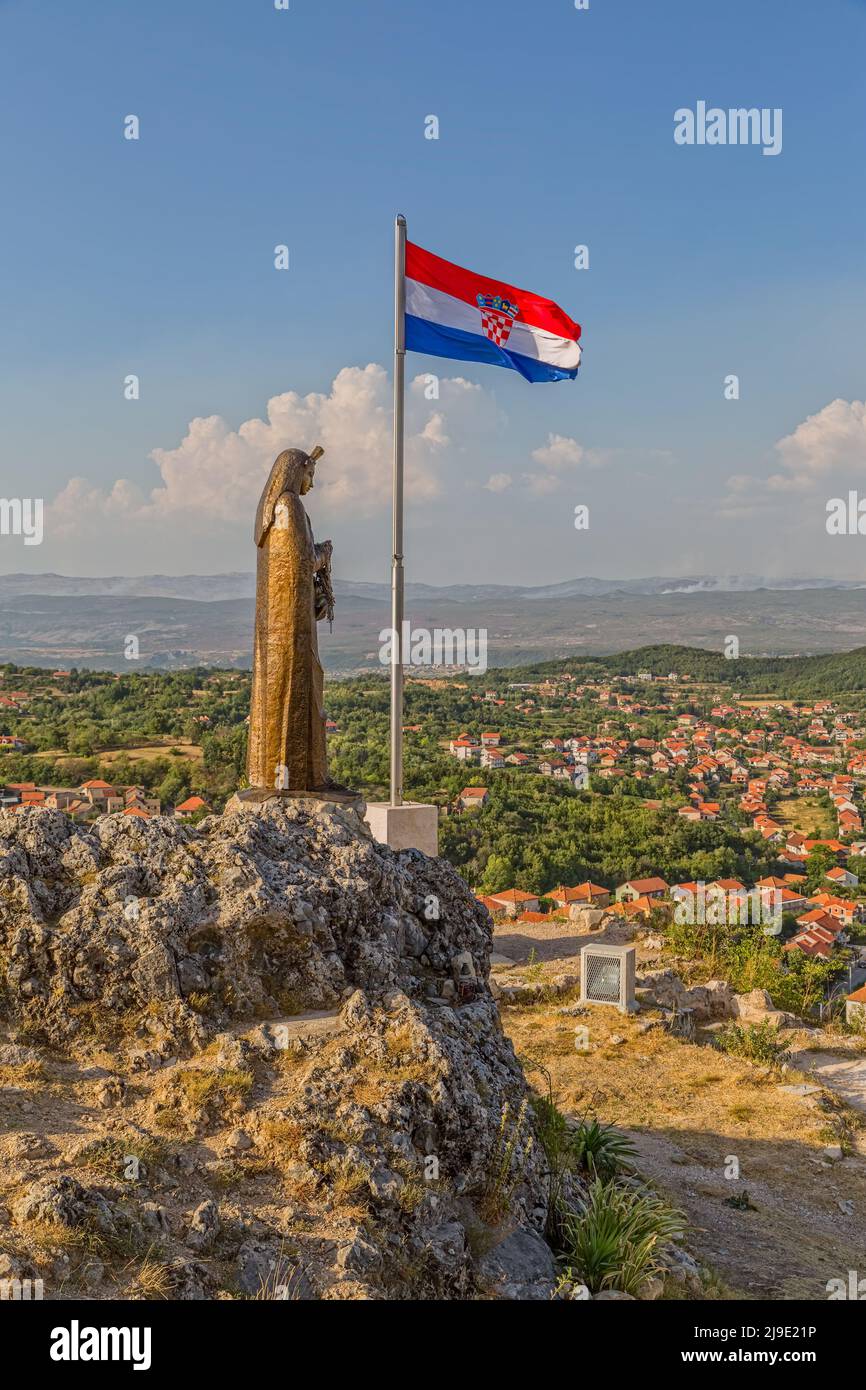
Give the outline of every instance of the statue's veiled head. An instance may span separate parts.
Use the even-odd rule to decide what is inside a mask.
[[[274,519],[275,507],[280,497],[288,493],[303,496],[313,487],[316,462],[324,451],[318,445],[310,455],[299,449],[284,450],[276,459],[261,497],[257,511],[255,529],[255,544],[260,547]]]

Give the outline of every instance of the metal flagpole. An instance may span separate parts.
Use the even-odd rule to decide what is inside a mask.
[[[402,214],[397,216],[395,224],[395,315],[392,522],[391,626],[392,632],[391,685],[390,774],[390,804],[397,807],[403,805],[403,656],[402,647],[404,600],[403,541],[404,395],[405,371],[405,295],[406,219]]]

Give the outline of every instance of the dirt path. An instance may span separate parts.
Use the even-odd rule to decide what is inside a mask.
[[[866,1054],[846,1055],[841,1052],[819,1051],[808,1051],[794,1054],[792,1060],[797,1068],[837,1093],[850,1105],[861,1112],[866,1113]]]

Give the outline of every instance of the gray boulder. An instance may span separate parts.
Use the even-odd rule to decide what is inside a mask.
[[[513,1300],[545,1300],[551,1297],[555,1288],[556,1272],[553,1254],[543,1238],[531,1228],[521,1228],[512,1232],[485,1253],[476,1263],[476,1272],[480,1285],[497,1298]]]

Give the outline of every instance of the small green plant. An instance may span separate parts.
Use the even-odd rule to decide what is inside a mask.
[[[786,1044],[778,1039],[778,1031],[768,1019],[763,1022],[743,1027],[737,1024],[731,1024],[716,1035],[715,1044],[719,1049],[737,1057],[771,1067],[780,1067],[789,1059],[790,1053]]]
[[[328,1159],[322,1170],[330,1186],[334,1201],[338,1203],[358,1203],[365,1206],[370,1197],[369,1178],[370,1174],[369,1169],[344,1154]]]
[[[724,1200],[723,1204],[736,1210],[745,1211],[757,1211],[758,1209],[752,1202],[749,1196],[748,1190],[744,1189],[740,1194],[730,1196]]]
[[[578,1166],[593,1177],[608,1182],[636,1156],[636,1150],[626,1136],[613,1125],[600,1123],[596,1117],[583,1116],[573,1134],[573,1138]]]
[[[488,1224],[497,1224],[509,1211],[512,1198],[524,1175],[533,1147],[533,1137],[528,1129],[527,1118],[528,1102],[524,1098],[514,1118],[507,1101],[503,1105],[498,1133],[491,1150],[490,1162],[485,1185],[479,1203],[479,1213]]]
[[[564,1220],[566,1277],[575,1282],[584,1282],[593,1294],[612,1287],[633,1295],[660,1267],[658,1252],[660,1245],[681,1235],[684,1228],[684,1217],[652,1193],[632,1190],[596,1179],[591,1185],[586,1200]]]
[[[187,1068],[178,1072],[177,1079],[189,1102],[201,1106],[211,1101],[223,1101],[232,1097],[244,1097],[254,1083],[254,1077],[251,1071],[238,1069],[223,1069],[207,1070],[203,1068]]]
[[[554,1100],[551,1075],[546,1068],[539,1067],[547,1080],[548,1094],[534,1096],[532,1103],[538,1135],[547,1161],[548,1179],[548,1211],[547,1236],[556,1248],[562,1248],[564,1224],[566,1217],[567,1178],[569,1174],[581,1172],[608,1182],[636,1155],[636,1151],[627,1138],[612,1125],[604,1125],[586,1112],[575,1125],[569,1122]]]
[[[535,947],[531,947],[528,962],[523,971],[526,978],[531,982],[540,982],[543,978],[543,962],[538,959]]]
[[[561,1244],[563,1212],[567,1175],[575,1170],[577,1163],[573,1134],[568,1125],[566,1119],[554,1101],[550,1076],[547,1072],[549,1091],[547,1096],[534,1096],[532,1102],[538,1135],[547,1163],[548,1200],[547,1209],[547,1236],[556,1247]]]
[[[165,1166],[171,1155],[171,1149],[161,1140],[140,1132],[134,1139],[130,1135],[124,1142],[112,1136],[103,1136],[89,1143],[76,1154],[76,1161],[111,1178],[122,1178],[128,1181],[150,1174],[156,1166]],[[143,1175],[138,1170],[138,1164],[145,1170]],[[134,1165],[129,1160],[138,1160]]]

